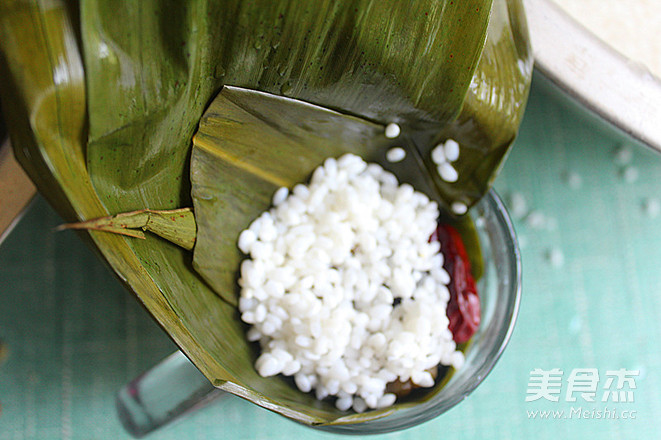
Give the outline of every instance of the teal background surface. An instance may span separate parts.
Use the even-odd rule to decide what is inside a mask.
[[[536,78],[520,135],[494,186],[505,200],[524,199],[527,207],[511,206],[523,257],[523,294],[518,323],[509,346],[491,374],[469,398],[441,417],[412,429],[378,437],[389,439],[497,439],[560,438],[640,439],[656,437],[661,427],[661,351],[658,347],[661,330],[661,216],[654,211],[661,193],[661,155],[629,144],[625,138],[599,124],[560,97]],[[172,352],[176,347],[95,255],[73,232],[53,233],[61,218],[39,197],[0,248],[0,339],[5,343],[0,362],[0,440],[40,439],[130,439],[120,426],[114,407],[114,394],[122,385]],[[154,440],[185,439],[272,439],[341,438],[304,427],[231,396],[220,400],[147,437]],[[532,369],[563,370],[558,402],[542,399],[526,403]],[[632,402],[602,402],[607,370],[638,370]],[[576,402],[567,401],[570,374],[577,369],[596,369],[600,375],[594,403],[585,401],[579,392],[571,393]],[[618,164],[615,152],[624,145],[633,154],[628,165]],[[587,412],[588,418],[576,416],[577,408]],[[596,418],[606,408],[609,418]],[[558,411],[544,417],[538,411]]]

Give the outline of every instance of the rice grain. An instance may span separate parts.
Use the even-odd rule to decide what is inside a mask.
[[[328,159],[313,174],[309,186],[295,185],[293,192],[281,187],[273,197],[274,207],[257,218],[239,237],[238,246],[248,257],[241,265],[239,310],[243,321],[251,325],[247,339],[260,342],[262,352],[254,366],[261,376],[281,374],[294,377],[295,384],[303,393],[314,390],[318,399],[335,396],[337,409],[361,412],[369,408],[380,408],[392,405],[396,399],[394,394],[386,393],[386,384],[397,379],[404,382],[410,378],[419,386],[432,387],[435,380],[427,370],[441,363],[458,367],[463,363],[463,354],[456,350],[446,315],[449,276],[442,266],[439,242],[429,242],[439,215],[437,204],[407,184],[399,185],[395,176],[374,164],[367,164],[357,156],[347,154],[338,159]]]

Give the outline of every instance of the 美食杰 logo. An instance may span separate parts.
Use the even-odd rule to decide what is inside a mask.
[[[606,370],[602,376],[597,368],[575,368],[566,375],[562,369],[556,368],[545,370],[538,367],[530,371],[525,402],[543,401],[556,402],[562,401],[577,405],[582,404],[587,406],[572,406],[568,410],[564,409],[542,410],[526,410],[529,419],[635,419],[638,412],[628,407],[617,407],[611,406],[635,402],[636,379],[640,374],[639,370],[628,370],[624,368],[617,370]],[[595,407],[594,404],[605,405],[612,405]]]

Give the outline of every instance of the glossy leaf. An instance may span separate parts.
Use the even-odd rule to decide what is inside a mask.
[[[81,222],[70,223],[59,226],[56,230],[77,229],[103,231],[131,237],[145,239],[144,231],[149,231],[187,250],[192,250],[195,244],[197,233],[197,226],[193,212],[191,208],[182,208],[178,209],[160,211],[154,210],[143,210],[128,212]]]
[[[488,38],[477,69],[473,77],[460,116],[440,132],[440,140],[450,136],[461,143],[461,153],[458,161],[453,164],[458,171],[459,180],[451,185],[436,178],[436,184],[444,199],[449,201],[458,200],[471,206],[487,192],[497,174],[515,138],[524,113],[530,86],[533,62],[525,16],[521,2],[517,1],[494,2],[488,33]],[[431,145],[418,142],[422,149]]]
[[[511,17],[522,18],[518,0],[494,2],[509,13],[490,15],[491,0],[393,2],[385,1],[173,1],[108,2],[87,0],[79,4],[55,0],[7,1],[0,4],[0,47],[2,51],[2,101],[16,155],[41,191],[68,221],[82,221],[127,211],[173,209],[192,204],[189,170],[193,173],[195,205],[219,209],[231,230],[211,230],[212,218],[198,217],[200,252],[217,234],[222,244],[203,261],[194,257],[195,271],[188,251],[148,234],[143,241],[92,230],[87,236],[120,278],[203,373],[217,386],[308,424],[347,423],[385,416],[390,410],[347,416],[331,405],[299,392],[283,379],[259,377],[252,367],[256,353],[246,340],[235,308],[231,289],[238,257],[235,232],[267,205],[273,188],[301,181],[326,155],[349,151],[363,151],[367,158],[385,142],[378,134],[386,122],[398,121],[404,129],[403,144],[413,152],[397,172],[404,180],[418,178],[427,162],[426,149],[445,136],[457,136],[479,152],[481,160],[468,184],[468,203],[479,196],[515,135],[530,73],[515,69],[515,61],[529,67],[523,28]],[[191,160],[191,141],[204,110],[224,84],[291,97],[324,107],[306,112],[296,103],[292,129],[261,119],[259,132],[246,133],[247,126],[233,124],[225,112],[250,110],[252,116],[277,111],[279,103],[270,109],[241,94],[222,104],[222,115],[207,113]],[[327,117],[360,127],[337,142],[337,127],[326,130],[333,140],[316,134]],[[461,196],[423,172],[429,190],[448,201]],[[266,145],[256,156],[239,156],[257,145],[258,139],[278,141],[281,150]],[[206,129],[217,123],[235,132],[235,142]],[[218,183],[196,181],[198,172],[218,175]],[[301,126],[317,109],[325,116]],[[222,181],[233,193],[215,193]],[[317,135],[318,148],[306,144]],[[216,267],[207,258],[218,258]],[[340,113],[330,117],[329,108]],[[222,273],[210,275],[214,267]]]
[[[194,255],[194,267],[221,296],[231,303],[236,303],[236,275],[242,256],[237,247],[237,239],[240,232],[270,206],[273,193],[281,186],[292,188],[295,184],[306,181],[313,170],[329,157],[337,157],[348,151],[374,161],[393,142],[383,135],[384,126],[295,100],[239,88],[225,87],[202,117],[200,127],[193,140],[191,167],[192,194],[199,233]]]

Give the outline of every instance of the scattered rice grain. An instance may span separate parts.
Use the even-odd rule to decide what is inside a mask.
[[[437,170],[438,173],[441,178],[442,179],[447,182],[452,183],[456,182],[458,179],[458,174],[455,168],[448,162],[445,162],[438,165]]]
[[[451,209],[454,214],[461,215],[465,214],[468,210],[468,209],[467,205],[461,202],[453,202],[451,205]]]
[[[659,199],[650,197],[644,200],[642,204],[643,211],[645,215],[651,218],[657,218],[661,212],[661,203]]]
[[[436,165],[440,165],[442,163],[447,162],[447,158],[446,158],[443,144],[438,144],[431,152],[431,156],[432,162],[436,164]]]
[[[448,139],[444,145],[444,150],[445,156],[449,162],[453,162],[458,160],[460,153],[460,149],[459,145],[456,141],[452,139]]]
[[[613,159],[616,165],[628,165],[632,161],[633,155],[631,148],[625,145],[623,145],[616,149]]]
[[[629,166],[624,167],[621,172],[621,176],[625,182],[629,183],[633,183],[634,182],[638,179],[639,175],[638,169],[631,165],[627,165]]]
[[[386,158],[389,162],[394,163],[401,162],[406,156],[406,152],[403,148],[399,147],[394,147],[390,149],[389,149],[386,154]]]
[[[564,176],[564,179],[567,185],[572,189],[579,189],[582,185],[582,180],[581,176],[577,173],[572,171],[567,171]]]
[[[395,123],[390,123],[386,126],[385,131],[385,136],[388,138],[396,138],[400,135],[401,130],[399,125]]]
[[[515,218],[520,219],[526,216],[528,210],[527,203],[525,198],[522,193],[516,192],[511,192],[509,199],[509,203],[512,214]]]
[[[534,229],[543,229],[546,225],[546,218],[542,212],[536,211],[532,211],[525,217],[526,224],[530,227]]]
[[[564,255],[562,251],[558,248],[552,248],[547,251],[546,257],[551,266],[558,268],[562,267],[564,264]]]

